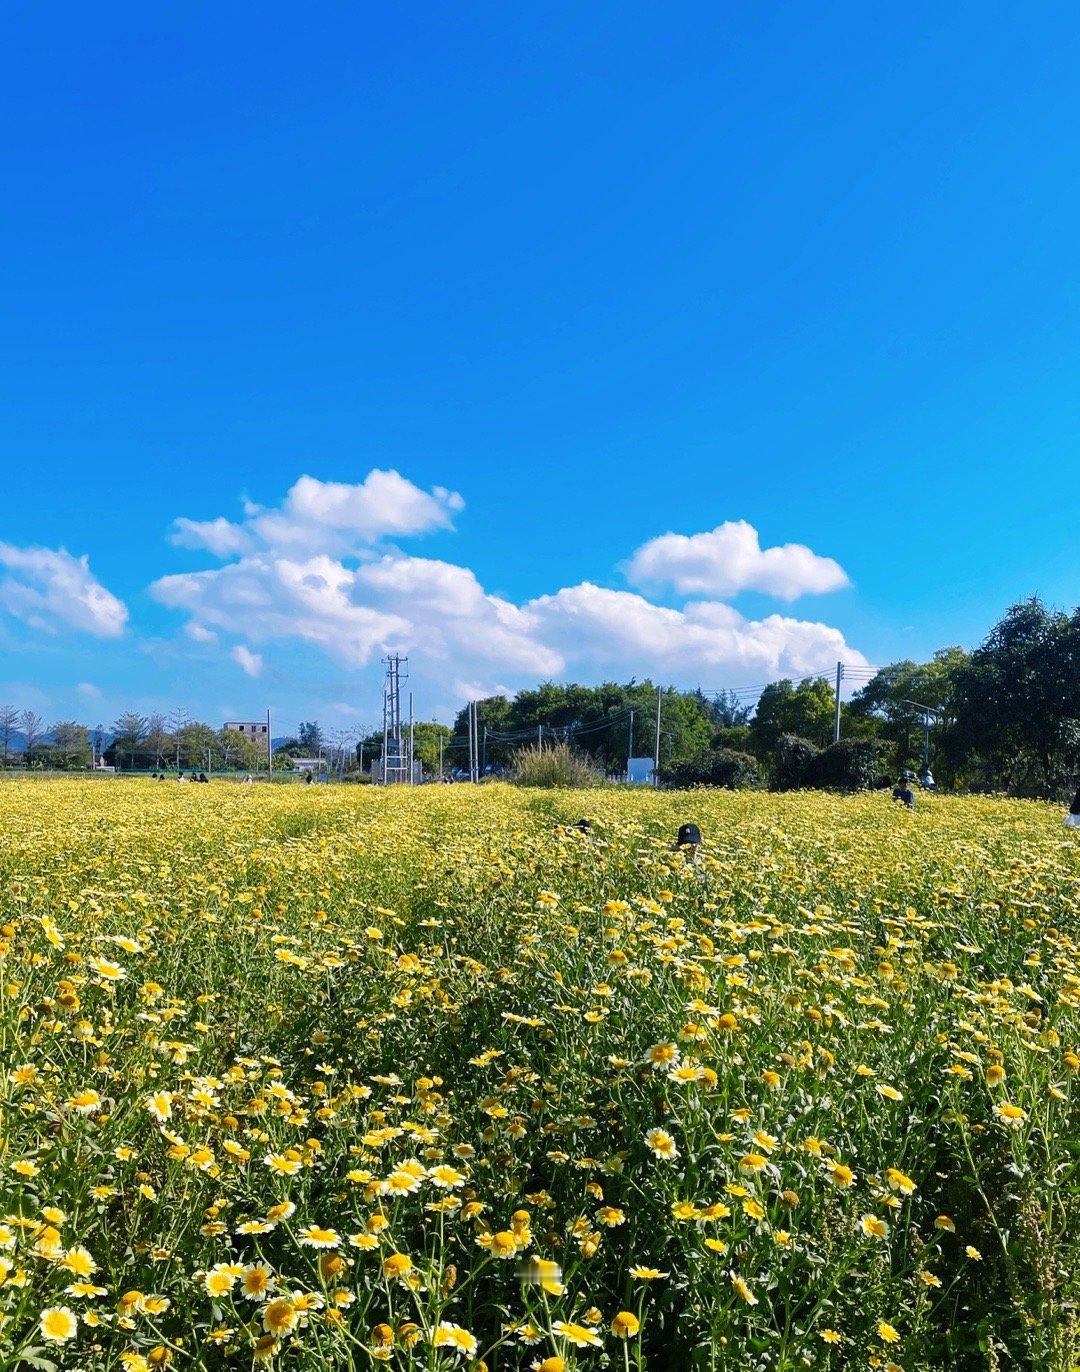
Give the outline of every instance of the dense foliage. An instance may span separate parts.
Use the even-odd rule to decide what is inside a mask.
[[[458,1369],[714,1368],[763,1370],[1069,1368],[1076,1362],[1080,1216],[1080,846],[1054,809],[1030,802],[928,796],[909,814],[881,795],[526,791],[500,786],[438,788],[162,787],[136,778],[0,782],[0,1105],[0,1358],[5,1366],[119,1371],[224,1367]],[[671,850],[677,824],[691,818],[703,829],[701,852]],[[589,834],[560,827],[588,815]]]
[[[672,763],[660,769],[658,782],[667,789],[689,789],[703,786],[730,789],[754,788],[761,783],[761,775],[758,761],[750,754],[720,747],[688,760]]]

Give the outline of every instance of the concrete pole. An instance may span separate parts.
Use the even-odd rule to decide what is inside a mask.
[[[654,786],[658,786],[658,773],[660,754],[661,724],[662,694],[662,687],[658,686],[657,691],[657,706],[654,759]]]
[[[833,742],[838,743],[840,739],[841,721],[841,704],[840,693],[843,674],[843,664],[838,661],[836,665],[835,706],[834,731]]]

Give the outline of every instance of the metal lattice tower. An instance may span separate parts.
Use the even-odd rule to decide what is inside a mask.
[[[408,680],[408,658],[394,653],[383,660],[386,671],[383,702],[383,750],[381,771],[383,784],[411,781],[407,749],[404,737],[401,707],[401,683]]]

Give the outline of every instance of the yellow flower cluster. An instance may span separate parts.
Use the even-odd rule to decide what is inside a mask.
[[[137,780],[0,780],[0,1360],[92,1369],[235,1366],[572,1369],[603,1365],[910,1369],[966,1365],[982,1342],[1016,1365],[1066,1367],[1080,1358],[1075,1339],[1080,1041],[1080,846],[1051,809],[1033,803],[930,797],[910,816],[878,796],[525,792],[508,788],[168,788]],[[698,822],[706,842],[692,860],[671,846],[680,821]]]

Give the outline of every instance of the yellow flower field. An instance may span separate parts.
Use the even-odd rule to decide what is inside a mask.
[[[541,1369],[1070,1368],[1080,1357],[1076,1321],[1080,1219],[1080,840],[1048,806],[924,796],[911,814],[881,796],[523,792],[499,786],[396,789],[160,785],[136,779],[0,782],[0,1367],[142,1370],[229,1366]],[[705,834],[698,863],[671,850],[678,822],[691,819]],[[589,835],[562,827],[587,814]]]

